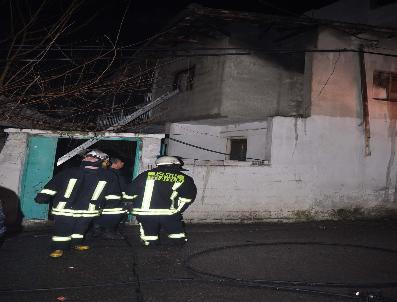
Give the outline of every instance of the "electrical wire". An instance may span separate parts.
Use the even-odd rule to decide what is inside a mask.
[[[377,247],[351,244],[344,244],[321,242],[268,242],[266,243],[252,243],[218,247],[205,250],[191,255],[185,259],[184,264],[185,268],[194,274],[208,278],[227,281],[234,282],[251,287],[258,288],[266,288],[281,291],[291,291],[306,294],[311,294],[323,296],[332,296],[363,301],[375,301],[376,294],[369,292],[362,292],[356,289],[380,289],[384,288],[397,287],[397,282],[365,283],[347,283],[325,282],[290,281],[284,280],[265,280],[255,279],[253,280],[241,278],[235,278],[209,272],[194,268],[191,263],[195,258],[215,252],[229,249],[264,246],[297,245],[309,245],[332,246],[364,249],[388,253],[397,254],[397,250]],[[315,289],[316,287],[339,288],[355,288],[354,294],[343,294]],[[396,299],[381,296],[381,301],[397,302]]]
[[[125,286],[136,286],[137,298],[143,301],[143,296],[139,286],[143,284],[176,282],[181,283],[185,282],[190,283],[214,283],[222,285],[246,288],[258,288],[302,294],[343,298],[352,300],[369,301],[370,291],[362,293],[357,291],[351,294],[346,294],[335,292],[316,289],[316,287],[352,288],[356,288],[380,289],[388,287],[397,287],[397,282],[379,283],[344,283],[322,282],[287,281],[279,280],[254,280],[238,278],[234,278],[222,275],[207,272],[193,267],[191,263],[195,258],[215,252],[231,249],[262,246],[299,245],[309,245],[332,246],[364,249],[395,254],[397,254],[397,250],[377,247],[351,244],[343,244],[323,242],[267,242],[265,243],[253,243],[223,246],[207,249],[190,255],[184,261],[184,267],[193,274],[201,276],[201,279],[193,278],[166,278],[148,279],[140,280],[137,272],[135,272],[136,281],[116,282],[110,282],[72,286],[23,289],[0,289],[0,295],[42,292],[49,292],[61,290],[69,290]],[[390,302],[396,302],[395,298],[381,297],[381,301]],[[127,245],[134,250],[132,245],[124,234]],[[134,266],[137,266],[136,258],[134,258]]]
[[[242,248],[265,246],[279,246],[290,245],[311,246],[315,245],[320,246],[343,247],[364,249],[369,250],[386,253],[397,254],[397,250],[363,245],[331,243],[325,242],[268,242],[264,243],[250,243],[226,246],[217,247],[209,249],[190,255],[185,261],[185,267],[190,271],[198,275],[208,276],[208,277],[220,279],[243,282],[257,283],[273,285],[305,286],[320,287],[354,288],[376,288],[397,287],[397,281],[377,283],[347,283],[325,282],[290,281],[282,280],[261,280],[257,279],[253,280],[238,278],[234,278],[222,275],[206,272],[202,270],[195,269],[191,263],[195,258],[215,252],[231,249]]]
[[[306,49],[280,49],[258,48],[251,48],[214,48],[202,49],[198,48],[186,49],[180,49],[170,48],[164,49],[160,48],[149,50],[152,53],[146,57],[152,59],[170,57],[176,58],[187,57],[185,58],[194,57],[229,56],[237,56],[252,55],[253,53],[270,54],[283,54],[287,55],[307,53],[344,53],[342,52],[360,53],[376,55],[388,57],[397,57],[396,53],[368,50],[360,50],[352,48],[341,48],[319,49],[314,49],[310,48]],[[68,61],[63,58],[49,58],[48,61]],[[21,60],[14,59],[13,62],[22,61],[34,62],[40,60],[21,59]],[[123,55],[119,59],[132,59],[134,56]],[[107,57],[102,57],[95,59],[96,61],[103,60],[111,60]],[[137,49],[143,52],[146,51],[143,49]]]
[[[187,145],[187,146],[202,150],[209,152],[223,155],[228,156],[232,155],[231,154],[210,149],[200,146],[189,143],[170,137],[168,137],[169,140],[177,142],[181,144]],[[245,158],[251,160],[256,161],[263,161],[266,159],[255,158],[247,157]]]
[[[141,283],[139,275],[138,266],[138,260],[137,255],[133,246],[126,235],[125,235],[123,231],[119,231],[123,237],[125,242],[128,246],[132,252],[133,258],[132,256],[133,266],[132,270],[135,281],[135,286],[136,284],[135,291],[136,297],[138,302],[144,302],[143,293],[141,289]],[[122,224],[123,228],[125,226],[125,222],[126,218],[125,216]]]

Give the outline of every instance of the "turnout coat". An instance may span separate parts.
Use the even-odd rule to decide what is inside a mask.
[[[116,176],[109,171],[102,168],[91,169],[83,165],[81,167],[66,169],[53,177],[36,196],[35,200],[39,203],[47,203],[52,201],[52,207],[51,214],[58,216],[85,217],[94,217],[99,215],[101,209],[107,200],[121,200],[121,190]]]
[[[194,200],[196,196],[197,190],[193,180],[190,176],[182,173],[180,169],[170,166],[160,166],[150,170],[146,171],[140,174],[129,186],[128,195],[136,197],[133,202],[133,209],[132,213],[138,216],[143,215],[171,215],[183,213]]]

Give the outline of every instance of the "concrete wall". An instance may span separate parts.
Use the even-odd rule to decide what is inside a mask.
[[[234,166],[237,163],[233,161],[228,161],[228,138],[242,137],[247,139],[247,161],[250,162],[254,160],[259,161],[269,161],[271,156],[270,152],[271,142],[271,120],[267,121],[216,126],[182,123],[172,123],[169,127],[169,139],[168,143],[167,154],[180,156],[184,158],[185,163],[192,163],[204,161],[216,161],[213,163],[206,163],[215,165],[219,164],[223,165],[225,160]]]
[[[153,97],[154,99],[165,93],[173,89],[175,74],[190,67],[195,66],[195,73],[193,83],[193,89],[188,91],[182,92],[153,110],[151,114],[155,121],[159,122],[163,122],[219,117],[220,113],[221,97],[221,89],[224,67],[224,58],[216,56],[204,56],[202,57],[192,57],[188,58],[184,57],[170,59],[162,61],[157,73],[155,84],[153,88]],[[206,45],[208,47],[221,47],[223,43],[221,39],[219,42]]]
[[[7,188],[13,191],[17,194],[19,194],[20,186],[20,180],[21,180],[23,171],[26,154],[27,138],[28,137],[27,133],[10,133],[7,138],[6,142],[0,154],[0,186]]]
[[[220,153],[226,153],[227,139],[221,136],[220,132],[223,126],[213,126],[184,123],[171,123],[168,132],[170,138],[167,143],[167,154],[183,157],[186,164],[190,160],[198,159],[203,160],[224,160],[226,156]],[[219,153],[211,152],[206,151],[202,149],[192,147],[186,144],[193,145],[219,152]],[[172,139],[178,140],[182,142],[173,141]],[[188,144],[180,143],[184,142]]]
[[[243,120],[248,117],[252,119],[261,119],[265,117],[277,115],[295,115],[301,113],[301,107],[303,100],[303,73],[291,72],[285,71],[277,62],[254,55],[248,56],[231,56],[226,58],[225,66],[224,79],[222,90],[222,102],[221,115]]]
[[[168,64],[164,59],[159,67],[154,87],[154,98],[170,90],[174,81],[175,73],[195,65],[195,73],[193,90],[182,92],[154,110],[152,114],[156,122],[170,122],[175,121],[198,120],[208,118],[228,118],[230,122],[244,122],[256,120],[276,115],[289,116],[304,115],[305,104],[303,95],[304,87],[304,53],[284,55],[280,54],[264,55],[260,52],[243,55],[197,57],[175,59]],[[248,29],[250,37],[242,36],[237,30],[241,30],[241,25],[232,30],[232,37],[221,39],[216,42],[209,42],[205,47],[245,48],[256,48],[268,47],[269,42],[264,38],[259,42],[260,31],[251,25]],[[303,49],[302,41],[289,41],[291,45],[287,46],[293,49]],[[277,45],[277,47],[285,49],[286,46]]]
[[[246,162],[231,164],[206,164],[199,162],[187,166],[198,187],[197,200],[186,213],[186,218],[198,222],[208,222],[213,221],[234,222],[238,221],[249,222],[275,220],[337,219],[380,216],[396,213],[397,205],[394,195],[394,187],[396,183],[395,161],[391,159],[391,150],[375,150],[370,158],[364,156],[364,140],[359,120],[354,118],[317,116],[304,119],[297,119],[285,117],[275,117],[273,121],[271,166],[253,166]],[[377,143],[390,146],[390,139],[385,136],[377,138]],[[378,132],[387,131],[387,124],[373,126]]]
[[[312,78],[310,95],[311,99],[311,114],[341,117],[354,117],[359,118],[362,116],[361,101],[361,88],[359,60],[358,54],[353,52],[326,52],[324,53],[315,53],[310,55],[311,75]],[[355,41],[353,37],[324,27],[319,33],[317,44],[317,48],[322,49],[336,49],[351,48],[358,49],[358,45],[359,41]]]
[[[196,201],[186,214],[187,219],[195,221],[240,221],[251,222],[267,220],[338,219],[388,216],[397,214],[397,165],[396,161],[397,107],[395,103],[374,100],[372,97],[373,75],[374,70],[397,72],[397,58],[365,54],[365,60],[370,128],[370,156],[365,155],[365,141],[363,125],[363,112],[359,63],[358,53],[335,53],[313,53],[307,56],[310,75],[304,78],[310,79],[307,94],[311,101],[311,117],[302,119],[289,117],[274,117],[271,132],[271,156],[270,165],[254,166],[247,162],[213,161],[208,163],[196,160],[187,167],[197,183],[199,193]],[[319,34],[317,47],[321,49],[338,48],[357,48],[363,41],[348,35],[342,35],[329,29],[322,29]],[[379,46],[396,49],[396,42],[381,40]],[[197,136],[196,144],[201,142]]]
[[[303,110],[304,56],[303,52],[285,55],[271,52],[267,54],[259,51],[248,55],[226,56],[225,61],[225,68],[223,76],[221,115],[242,121],[260,119],[275,115],[290,116],[303,115]],[[307,47],[301,45],[303,40],[308,43],[312,34],[308,34],[303,38],[286,40],[282,43],[272,44],[273,40],[280,37],[280,31],[276,37],[272,32],[260,39],[261,33],[255,32],[252,27],[246,30],[252,34],[248,37],[244,37],[244,33],[239,34],[237,28],[228,44],[228,48],[241,47],[269,49],[301,49]]]

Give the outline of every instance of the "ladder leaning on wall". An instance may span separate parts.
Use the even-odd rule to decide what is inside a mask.
[[[162,103],[175,95],[180,91],[175,90],[174,91],[168,92],[162,95],[156,99],[149,103],[144,106],[133,113],[120,120],[112,126],[106,129],[106,131],[112,131],[116,130],[138,118],[149,111]],[[57,166],[61,165],[68,160],[94,144],[100,139],[98,138],[91,138],[82,144],[72,150],[58,159]]]

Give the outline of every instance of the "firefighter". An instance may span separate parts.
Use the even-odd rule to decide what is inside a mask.
[[[170,156],[164,156],[157,159],[155,163],[157,167],[142,173],[131,183],[129,195],[137,196],[133,203],[133,212],[140,226],[140,238],[143,245],[148,246],[159,244],[159,232],[162,227],[168,235],[168,237],[174,244],[183,244],[187,241],[182,214],[192,203],[196,196],[197,190],[192,178],[181,171],[186,171],[183,167],[183,162],[176,157]]]
[[[119,233],[117,229],[121,221],[126,218],[129,209],[131,209],[133,197],[126,194],[126,190],[128,182],[126,178],[122,173],[123,168],[125,163],[121,158],[115,157],[110,158],[110,165],[109,170],[114,173],[118,181],[119,186],[122,193],[122,200],[109,200],[105,203],[100,216],[94,220],[92,235],[94,237],[101,237],[105,239],[115,240],[120,239],[124,239],[124,237]]]
[[[93,218],[99,215],[102,204],[107,200],[121,200],[121,193],[115,175],[107,170],[103,168],[103,164],[108,159],[108,155],[98,150],[92,150],[85,155],[83,159],[80,167],[69,168],[62,171],[53,177],[36,196],[35,200],[39,203],[47,203],[52,201],[53,205],[51,212],[54,216],[54,234],[52,237],[52,251],[49,257],[56,258],[63,256],[65,250],[71,246],[74,250],[83,251],[88,250],[89,246],[84,243],[84,236]]]

